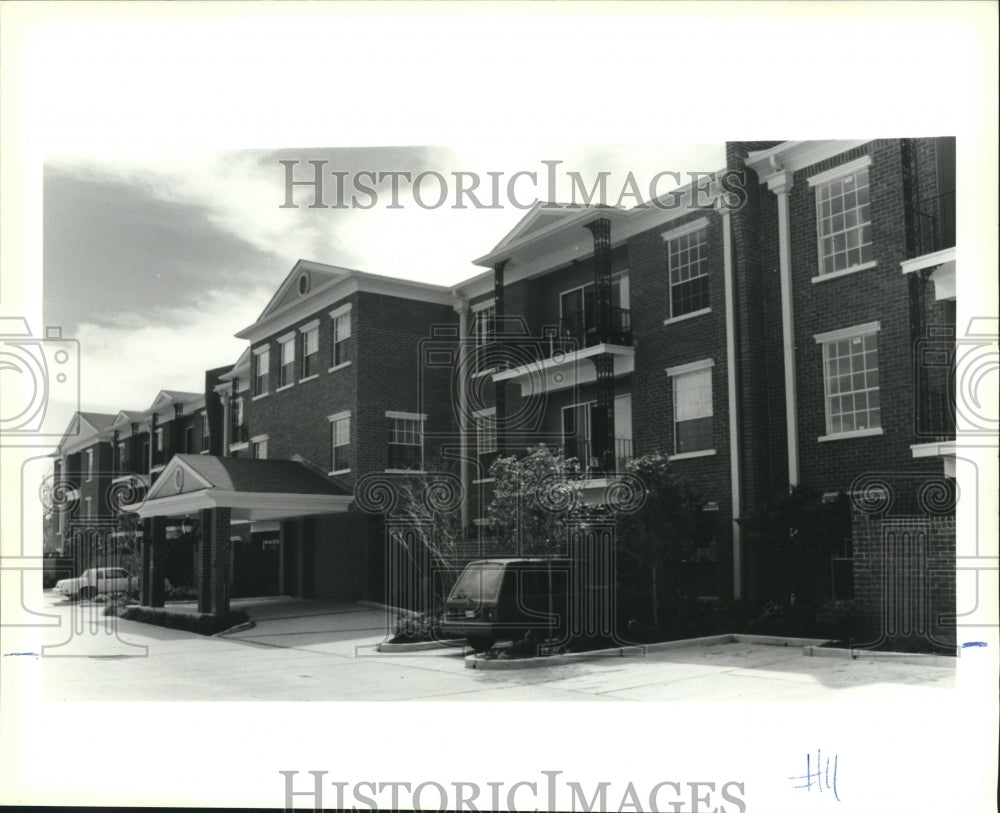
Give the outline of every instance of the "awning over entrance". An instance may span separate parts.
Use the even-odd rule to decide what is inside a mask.
[[[286,460],[267,460],[231,458],[192,454],[176,454],[168,463],[142,502],[122,507],[144,518],[186,515],[208,509],[227,508],[233,520],[261,521],[346,511],[353,500],[353,493],[302,462]]]

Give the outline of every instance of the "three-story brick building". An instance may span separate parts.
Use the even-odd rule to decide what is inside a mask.
[[[251,578],[215,562],[210,540],[199,573],[244,583],[240,590],[359,598],[384,596],[385,541],[381,523],[350,507],[358,479],[371,474],[453,473],[465,483],[464,525],[488,538],[489,464],[497,457],[545,442],[580,460],[587,502],[600,503],[607,485],[634,457],[657,451],[704,497],[707,531],[698,555],[711,565],[695,592],[724,598],[753,598],[757,573],[740,524],[750,508],[798,486],[854,497],[854,525],[830,571],[832,594],[850,593],[843,565],[852,561],[859,598],[874,608],[890,574],[912,574],[906,563],[930,555],[939,574],[928,583],[891,582],[899,596],[932,587],[934,617],[954,605],[954,564],[939,573],[953,549],[954,493],[944,475],[953,475],[954,408],[951,387],[955,332],[954,140],[925,138],[843,142],[732,142],[714,182],[703,179],[635,209],[539,203],[491,250],[474,262],[486,271],[447,288],[299,260],[253,325],[238,333],[248,347],[233,367],[208,372],[203,395],[163,392],[144,414],[120,413],[113,424],[130,457],[138,454],[161,479],[137,511],[148,518],[203,512],[203,537],[220,543],[230,564],[250,549]],[[207,484],[224,472],[229,486],[246,483],[246,492],[220,502]],[[275,461],[292,462],[299,491],[281,491]],[[156,455],[163,444],[182,454],[171,463]],[[953,498],[930,498],[941,487]]]

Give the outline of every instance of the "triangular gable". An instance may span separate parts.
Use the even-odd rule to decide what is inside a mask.
[[[116,415],[114,420],[111,425],[112,429],[125,426],[131,426],[132,423],[142,423],[143,417],[141,413],[126,410],[122,410]]]
[[[81,426],[82,422],[79,413],[74,413],[57,447],[61,449],[71,440],[75,440],[81,435]]]
[[[82,448],[82,442],[92,437],[99,438],[103,428],[95,425],[88,417],[86,413],[75,412],[58,445],[60,450],[69,445],[77,446]],[[98,413],[93,413],[102,417],[111,417]]]
[[[560,208],[554,208],[552,203],[536,202],[532,208],[514,227],[488,254],[492,254],[515,243],[534,232],[538,232],[561,221],[571,215],[579,212],[580,206],[572,209],[556,204]]]
[[[169,405],[193,401],[201,397],[200,393],[187,392],[168,390],[161,390],[157,395],[150,407],[145,411],[147,415],[158,411]]]
[[[146,496],[147,501],[159,498],[201,491],[215,487],[215,485],[198,473],[179,456],[175,455],[167,464]]]
[[[228,370],[219,376],[219,381],[228,382],[238,376],[241,372],[250,370],[250,349],[249,345],[241,354],[236,363]]]
[[[287,307],[314,293],[319,288],[346,277],[353,272],[348,269],[300,259],[291,270],[256,320],[258,322],[270,315]]]
[[[165,406],[173,403],[173,398],[167,391],[161,390],[154,399],[154,400],[146,412],[149,413],[157,411]]]

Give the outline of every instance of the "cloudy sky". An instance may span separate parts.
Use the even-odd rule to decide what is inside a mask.
[[[53,154],[45,159],[43,192],[44,318],[81,342],[81,403],[94,411],[145,408],[160,388],[201,390],[204,369],[234,362],[244,346],[232,333],[251,323],[298,259],[305,258],[364,271],[450,285],[479,271],[471,261],[491,249],[520,219],[536,197],[569,201],[575,192],[570,173],[577,173],[588,192],[604,174],[608,203],[615,205],[633,177],[645,199],[655,179],[655,191],[664,192],[676,185],[675,177],[658,173],[714,172],[725,164],[723,143],[675,144],[582,145],[568,143],[502,146],[371,147],[314,149],[183,151],[101,154]],[[322,201],[331,207],[337,202],[337,181],[330,171],[344,172],[344,208],[309,208],[316,198],[311,188],[295,187],[292,208],[286,208],[286,167],[282,161],[298,161],[292,168],[296,180],[314,178],[311,161],[326,161]],[[413,182],[398,175],[398,208],[392,208],[392,175],[377,184],[358,174],[362,172],[426,174],[415,191]],[[465,195],[456,209],[458,172],[472,173],[480,181],[475,200]],[[494,201],[489,173],[499,173],[498,198]],[[536,174],[517,178],[510,197],[507,185],[518,171]],[[378,198],[362,192],[359,184],[373,185]],[[555,189],[549,189],[549,167],[555,168]],[[632,206],[637,201],[628,193],[621,204]]]

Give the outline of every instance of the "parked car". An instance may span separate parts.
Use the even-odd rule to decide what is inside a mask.
[[[561,637],[565,634],[570,603],[570,559],[498,558],[474,561],[468,564],[459,577],[446,600],[442,631],[449,637],[464,637],[475,651],[486,651],[498,640],[518,640],[531,630],[541,638]]]
[[[108,567],[86,569],[80,577],[60,580],[55,585],[56,590],[68,598],[91,598],[96,595],[130,591],[133,587],[137,586],[137,582],[124,568]]]

